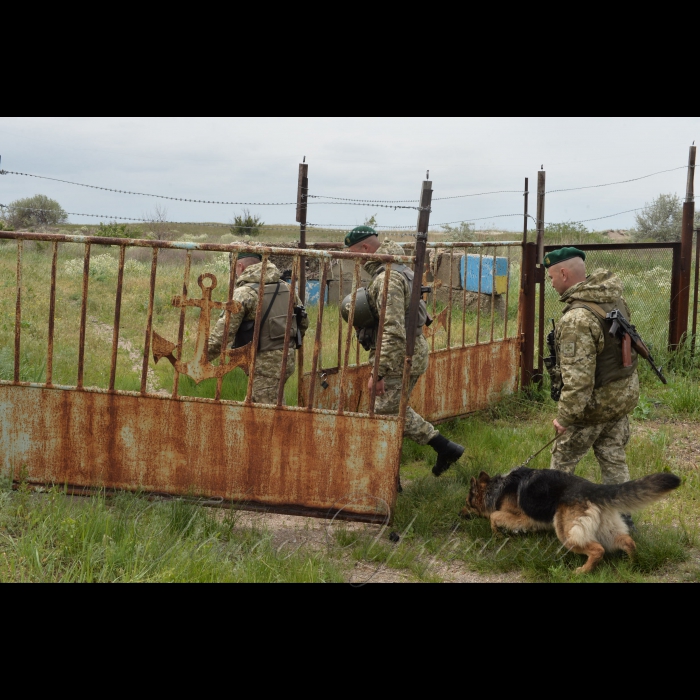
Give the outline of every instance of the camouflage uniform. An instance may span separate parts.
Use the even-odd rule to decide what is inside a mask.
[[[242,305],[241,311],[235,314],[231,314],[229,331],[228,346],[232,345],[242,323],[246,321],[255,321],[259,295],[259,291],[249,285],[260,284],[263,263],[249,266],[237,280],[233,299]],[[259,353],[257,357],[253,387],[252,402],[260,404],[276,405],[278,393],[284,350],[275,350],[269,352]],[[225,330],[225,315],[222,315],[210,337],[208,351],[209,361],[214,361],[220,356]],[[277,284],[281,278],[281,273],[275,265],[268,262],[264,284]],[[294,349],[290,347],[285,382],[294,374],[296,365],[296,354]],[[309,325],[308,319],[304,319],[300,330],[304,336]],[[301,305],[301,300],[296,296],[295,304]]]
[[[404,275],[392,270],[390,279],[387,301],[386,316],[379,369],[379,376],[384,378],[386,391],[385,396],[377,397],[376,413],[380,415],[398,415],[400,408],[406,352],[406,317],[410,304],[409,285]],[[437,430],[409,407],[406,416],[405,436],[420,445],[426,445],[440,434]],[[424,336],[417,336],[410,381],[409,397],[421,376],[427,371],[429,359],[429,346]],[[368,290],[368,297],[376,317],[379,318],[386,272],[374,276],[383,263],[370,262],[365,265],[365,270],[374,278]],[[377,251],[376,255],[404,255],[403,249],[392,241],[386,241]],[[374,364],[376,350],[372,350],[370,357],[370,365]],[[422,280],[416,279],[415,283],[420,284]]]
[[[615,381],[596,389],[596,363],[605,346],[604,331],[598,318],[589,310],[577,308],[568,312],[557,326],[555,337],[556,341],[558,364],[556,372],[560,373],[563,389],[559,405],[558,422],[568,429],[553,449],[551,468],[573,474],[579,463],[592,447],[600,465],[605,484],[620,484],[631,480],[624,451],[630,440],[629,416],[638,404],[640,392],[639,380],[637,372],[626,378]],[[586,302],[597,304],[621,304],[628,310],[622,296],[623,290],[621,281],[611,273],[600,270],[590,275],[587,280],[571,288],[561,298],[561,303]]]

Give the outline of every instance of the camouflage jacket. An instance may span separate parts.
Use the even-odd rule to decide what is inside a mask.
[[[595,388],[597,357],[603,352],[605,345],[604,331],[598,318],[590,311],[581,308],[569,311],[558,324],[555,335],[558,361],[557,371],[561,374],[563,387],[559,408],[558,421],[563,426],[600,424],[620,419],[633,412],[639,401],[640,390],[638,374],[611,383],[598,389]],[[620,279],[612,273],[598,269],[583,282],[571,288],[559,299],[563,304],[570,304],[577,301],[604,304],[619,302],[628,310],[626,303],[622,297],[623,289]]]
[[[242,323],[246,321],[255,321],[258,302],[258,290],[249,285],[254,284],[259,284],[261,279],[262,262],[247,268],[237,280],[233,298],[237,302],[243,306],[239,312],[231,315],[227,347],[233,343]],[[209,360],[213,361],[220,356],[225,328],[225,316],[222,315],[210,337],[208,350]],[[265,284],[276,284],[282,278],[279,269],[273,264],[268,262],[265,279]],[[302,322],[301,332],[304,336],[309,326],[308,318]],[[295,301],[296,305],[301,305],[301,301],[297,294]]]
[[[406,315],[410,306],[410,288],[405,276],[399,272],[391,271],[387,302],[386,316],[379,368],[379,377],[403,376],[406,353]],[[365,264],[365,271],[374,278],[368,289],[369,301],[376,318],[379,318],[386,273],[376,274],[383,263],[372,262]],[[427,371],[429,358],[429,347],[425,337],[421,335],[417,339],[411,375],[415,376],[422,375]],[[378,255],[392,255],[403,256],[406,252],[393,241],[385,241],[377,252]],[[370,356],[370,364],[374,363],[375,353],[373,349]]]

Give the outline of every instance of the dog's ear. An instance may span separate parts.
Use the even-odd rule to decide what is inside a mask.
[[[487,473],[482,471],[479,477],[479,483],[484,484],[488,484],[491,482],[491,478]]]

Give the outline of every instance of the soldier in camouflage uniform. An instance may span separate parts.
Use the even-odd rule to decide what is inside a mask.
[[[384,332],[376,389],[377,394],[376,413],[380,415],[398,415],[400,410],[407,339],[406,324],[412,293],[412,272],[408,270],[408,277],[393,264],[389,284]],[[438,454],[437,462],[433,472],[435,476],[440,476],[462,457],[465,448],[446,439],[430,424],[409,407],[406,414],[405,436],[420,445],[430,445]],[[363,226],[352,231],[346,238],[346,247],[352,252],[368,254],[404,256],[403,248],[388,240],[381,244],[375,229]],[[384,263],[370,262],[365,265],[365,270],[373,278],[368,290],[368,300],[378,328],[386,271]],[[420,327],[417,336],[409,387],[409,396],[413,391],[419,379],[428,370],[429,356],[429,346]],[[372,346],[369,363],[374,366],[376,345]],[[372,376],[368,386],[370,393],[375,380]],[[420,285],[423,280],[419,279],[414,282]]]
[[[252,402],[259,404],[276,405],[284,353],[284,335],[286,328],[290,287],[281,280],[281,273],[275,265],[268,261],[265,278],[265,299],[263,304],[262,319],[268,317],[261,332],[261,347],[257,357],[253,385]],[[262,270],[262,255],[241,254],[238,259],[236,286],[233,298],[243,308],[237,313],[231,314],[227,346],[240,347],[252,341],[256,316]],[[210,362],[220,357],[225,329],[225,313],[219,320],[209,340],[208,353]],[[292,322],[292,338],[289,349],[285,382],[295,373],[296,351],[297,317]],[[303,337],[308,329],[309,323],[304,313],[299,329]],[[295,294],[295,305],[302,307],[301,300]],[[264,343],[277,348],[265,352]],[[276,298],[272,301],[279,282],[280,290]],[[275,312],[270,315],[271,302]]]
[[[621,341],[609,336],[611,323],[605,320],[607,313],[618,308],[629,321],[630,311],[623,297],[623,287],[619,278],[608,271],[599,270],[586,277],[585,253],[574,248],[565,248],[546,256],[545,264],[555,289],[561,296],[561,302],[567,305],[555,332],[556,365],[551,372],[554,390],[561,389],[558,417],[554,423],[560,438],[553,451],[551,468],[573,474],[578,464],[592,447],[601,468],[603,482],[612,486],[630,481],[625,451],[630,439],[629,416],[638,404],[640,393],[636,353],[633,351],[633,367],[623,368]]]

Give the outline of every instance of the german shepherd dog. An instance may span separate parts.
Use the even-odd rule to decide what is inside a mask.
[[[669,473],[651,475],[635,481],[615,486],[596,485],[582,478],[555,471],[538,471],[521,467],[507,475],[492,478],[483,471],[478,479],[473,478],[466,508],[461,512],[464,518],[475,516],[490,519],[493,531],[497,534],[502,530],[518,533],[554,530],[562,544],[571,552],[588,556],[587,564],[577,570],[576,574],[587,574],[593,571],[607,553],[622,551],[632,558],[636,551],[636,544],[630,536],[630,528],[622,516],[638,511],[663,499],[666,495],[680,487],[681,479]]]

